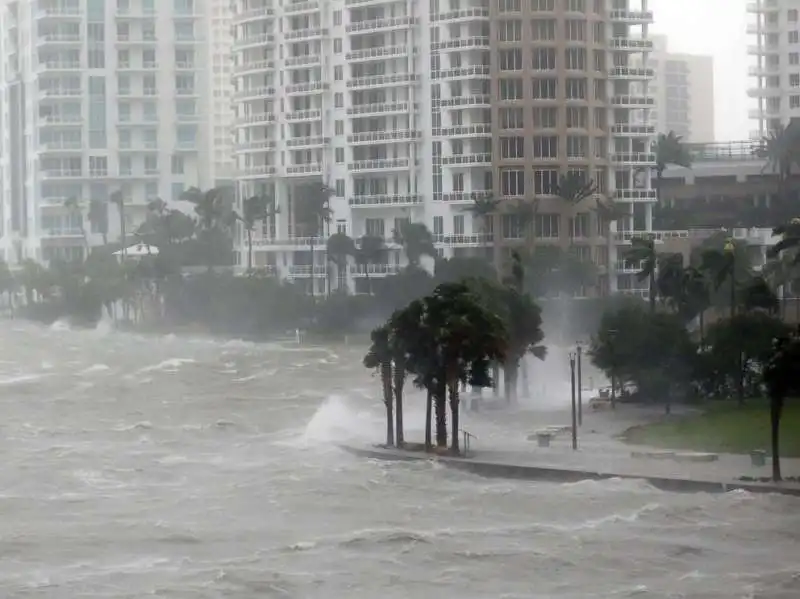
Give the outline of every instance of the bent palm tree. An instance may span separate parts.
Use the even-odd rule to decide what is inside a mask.
[[[569,230],[570,242],[571,244],[575,236],[574,217],[575,219],[575,209],[586,199],[593,196],[597,193],[597,187],[594,181],[590,179],[588,180],[582,175],[576,172],[570,172],[560,177],[554,191],[555,195],[568,205],[568,209],[569,221],[573,226],[569,228],[563,227],[564,230]]]
[[[86,257],[88,257],[89,251],[89,242],[84,223],[83,211],[79,201],[76,197],[70,197],[64,201],[64,206],[68,211],[71,216],[76,217],[79,229],[83,239]]]
[[[393,230],[393,239],[395,243],[402,246],[409,264],[413,268],[419,268],[422,257],[426,255],[432,257],[436,257],[437,253],[434,244],[434,238],[430,231],[425,224],[402,221],[398,229]]]
[[[342,290],[347,291],[346,284],[346,270],[348,257],[355,255],[356,251],[354,241],[344,233],[336,233],[328,238],[326,245],[326,252],[329,260],[335,264],[337,272],[337,290]]]
[[[656,278],[656,274],[658,262],[658,257],[655,246],[655,242],[653,238],[642,238],[638,237],[631,240],[631,247],[626,254],[626,259],[641,264],[641,270],[636,274],[637,279],[641,281],[646,279],[649,283],[649,301],[651,314],[655,312],[657,291]]]
[[[371,282],[369,274],[370,266],[376,264],[382,264],[385,258],[386,250],[384,239],[376,236],[364,235],[359,240],[356,255],[356,259],[358,263],[364,265],[367,284],[367,292],[370,296],[372,292]]]
[[[653,151],[656,156],[656,189],[658,201],[661,199],[661,191],[664,172],[669,165],[681,166],[687,168],[691,167],[691,156],[683,145],[681,136],[676,135],[673,130],[666,134],[659,134],[658,138],[653,142]]]
[[[495,228],[490,226],[493,219],[498,210],[500,202],[491,196],[478,196],[473,200],[473,204],[467,210],[480,220],[482,232],[484,239],[484,253],[489,256],[490,243],[494,243],[494,239],[490,239],[489,234],[491,230],[495,237],[498,233],[492,230]]]
[[[378,370],[380,374],[383,391],[383,401],[385,406],[387,422],[386,435],[386,446],[393,446],[395,442],[394,432],[392,382],[392,353],[390,343],[390,332],[389,327],[384,325],[373,330],[370,335],[372,344],[364,358],[363,363],[366,368]]]
[[[104,245],[108,245],[108,206],[106,203],[99,200],[91,200],[87,216],[93,231],[99,232],[102,236],[103,242]]]

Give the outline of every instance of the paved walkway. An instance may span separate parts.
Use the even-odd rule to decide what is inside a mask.
[[[753,466],[749,455],[717,454],[718,459],[711,462],[689,462],[649,457],[633,457],[634,453],[664,452],[669,450],[627,444],[614,437],[631,426],[662,417],[661,412],[639,407],[625,407],[613,413],[599,413],[585,414],[583,426],[579,433],[579,449],[572,451],[570,431],[559,432],[551,441],[551,447],[539,448],[535,439],[528,441],[526,437],[547,426],[564,425],[569,422],[568,412],[531,412],[484,414],[479,419],[469,418],[474,428],[467,427],[479,437],[471,443],[469,455],[465,458],[443,457],[444,462],[482,474],[519,478],[565,480],[616,476],[660,480],[665,487],[689,490],[702,490],[704,482],[710,486],[717,485],[720,489],[748,486],[742,477],[762,478],[771,476],[771,462],[768,456],[764,466]],[[345,449],[364,455],[387,459],[430,459],[428,454],[390,449],[359,448],[350,446]],[[800,494],[800,482],[783,482],[777,488],[772,483],[754,486],[754,490],[773,490]],[[800,477],[800,458],[785,458],[781,460],[783,477]],[[417,442],[416,435],[407,435],[406,442]],[[697,453],[687,450],[674,450],[681,455]],[[476,466],[467,468],[467,462]]]

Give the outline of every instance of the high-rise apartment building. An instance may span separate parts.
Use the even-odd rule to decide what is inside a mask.
[[[208,79],[210,86],[208,93],[211,99],[210,137],[213,141],[213,163],[214,173],[213,180],[217,183],[229,182],[233,177],[235,168],[233,146],[234,123],[232,74],[233,62],[233,34],[231,0],[204,0],[209,3],[208,17],[210,48],[210,75]]]
[[[659,134],[673,131],[687,142],[702,143],[715,141],[714,114],[714,82],[713,57],[707,56],[669,52],[668,43],[666,36],[653,35],[654,51],[649,62],[656,73],[650,89],[656,100],[655,108],[650,116]]]
[[[84,253],[84,229],[91,243],[119,239],[120,215],[108,199],[117,191],[124,199],[124,214],[128,232],[145,217],[147,204],[153,198],[176,199],[189,186],[208,187],[212,170],[208,122],[208,51],[205,1],[201,0],[5,0],[0,7],[0,96],[2,100],[2,196],[5,256],[11,263],[26,259],[76,258]],[[102,234],[103,225],[87,220],[90,202],[105,209],[109,232]],[[71,197],[79,202],[80,211],[64,205]]]
[[[746,31],[753,37],[747,51],[753,58],[748,73],[755,81],[748,94],[756,100],[756,108],[750,110],[749,118],[756,121],[755,136],[762,137],[770,131],[782,125],[787,125],[790,118],[800,116],[800,4],[795,0],[751,0],[746,6],[751,19]]]
[[[343,231],[355,239],[367,234],[387,238],[387,262],[369,266],[370,277],[395,272],[404,260],[391,235],[405,220],[427,224],[441,256],[482,251],[492,245],[511,247],[533,238],[537,244],[570,247],[601,268],[595,291],[636,287],[616,274],[617,245],[629,244],[636,231],[651,231],[654,196],[647,173],[656,160],[649,148],[655,133],[648,114],[655,102],[647,87],[654,73],[646,58],[653,47],[647,31],[654,18],[645,0],[372,0],[299,1],[237,0],[235,7],[235,64],[236,147],[240,198],[263,193],[275,198],[280,212],[255,233],[255,265],[272,267],[285,276],[315,282],[316,291],[326,288],[325,230],[305,214],[304,201],[324,184],[332,190],[330,232]],[[559,177],[569,173],[597,183],[598,195],[575,207],[555,196]],[[500,230],[494,231],[470,209],[478,198],[492,196],[501,202]],[[597,199],[616,202],[630,216],[606,225],[596,211]],[[536,207],[532,235],[525,235],[515,208],[522,201]],[[357,290],[367,272],[355,263],[348,269]],[[240,247],[242,264],[247,247]]]

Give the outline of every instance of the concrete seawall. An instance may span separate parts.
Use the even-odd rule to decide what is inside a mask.
[[[486,461],[478,459],[447,456],[440,456],[377,446],[369,447],[362,447],[340,444],[340,448],[359,457],[390,461],[427,461],[434,460],[446,466],[490,478],[501,478],[559,483],[571,483],[587,480],[605,480],[613,478],[634,479],[644,480],[658,489],[676,492],[697,492],[722,493],[737,490],[744,490],[755,493],[778,493],[800,497],[800,483],[767,483],[730,480],[709,480],[690,478],[652,476],[644,472],[634,474],[609,471],[597,471],[519,463]]]

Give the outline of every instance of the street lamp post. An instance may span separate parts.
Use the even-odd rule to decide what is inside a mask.
[[[735,270],[736,266],[735,251],[735,246],[732,239],[728,238],[724,247],[724,252],[729,256],[730,264],[730,275],[731,279],[730,288],[730,317],[733,318],[736,313],[736,295]]]
[[[577,437],[576,391],[576,352],[570,352],[569,357],[571,376],[571,417],[572,439],[572,446],[573,450],[577,450],[578,446]]]
[[[577,354],[577,397],[578,411],[577,415],[578,419],[578,426],[582,426],[582,354],[583,347],[578,343],[576,352]]]

